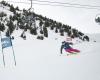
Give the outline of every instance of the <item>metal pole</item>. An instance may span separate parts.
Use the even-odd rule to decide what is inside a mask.
[[[14,50],[11,38],[10,33],[10,28],[9,31],[9,35],[12,48],[14,60],[15,65],[16,67],[16,60]]]
[[[32,0],[29,1],[31,1],[31,5],[29,9],[27,10],[31,10],[32,8]]]
[[[2,47],[2,50],[3,62],[5,68],[5,59],[4,58],[3,47]],[[2,38],[1,32],[0,30],[1,42],[2,44]],[[1,43],[1,47],[2,45]]]
[[[14,50],[13,45],[11,40],[11,36],[10,39],[12,47],[13,54],[15,65],[16,67],[16,62]]]
[[[31,9],[32,7],[32,0],[31,1]]]

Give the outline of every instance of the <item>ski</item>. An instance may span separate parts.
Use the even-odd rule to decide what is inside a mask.
[[[68,56],[73,55],[77,55],[79,53],[77,52],[73,52],[66,55]]]

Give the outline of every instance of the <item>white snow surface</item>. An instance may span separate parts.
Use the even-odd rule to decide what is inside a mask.
[[[44,40],[37,40],[36,37],[37,36],[31,35],[27,32],[26,34],[27,38],[28,39],[24,40],[20,37],[19,37],[22,31],[20,30],[18,31],[17,31],[12,34],[15,38],[16,39],[12,40],[14,50],[17,64],[15,67],[14,63],[12,49],[11,47],[3,49],[3,52],[5,56],[5,62],[6,64],[4,68],[2,58],[2,51],[0,46],[0,80],[100,80],[100,41],[99,37],[92,35],[90,35],[91,41],[89,42],[79,42],[74,45],[73,44],[73,48],[79,49],[81,51],[80,53],[76,55],[69,56],[65,55],[67,54],[63,49],[63,54],[60,54],[60,52],[61,42],[66,39],[66,37],[62,37],[57,34],[54,33],[49,31],[49,38],[45,38]],[[95,40],[96,42],[93,41]],[[100,36],[99,34],[98,36]]]
[[[11,47],[3,49],[3,51],[5,58],[5,62],[6,64],[4,68],[3,61],[2,52],[2,48],[0,45],[0,80],[100,80],[100,49],[100,34],[88,34],[90,38],[90,42],[83,42],[76,39],[73,40],[74,44],[72,47],[80,50],[81,51],[79,54],[70,56],[67,56],[67,51],[66,53],[63,49],[63,54],[60,54],[61,41],[66,40],[66,36],[62,37],[58,35],[60,34],[56,34],[52,31],[49,31],[49,38],[45,38],[44,40],[37,40],[36,37],[38,36],[31,35],[28,31],[26,34],[26,40],[23,40],[20,36],[23,31],[21,30],[16,31],[11,35],[13,35],[15,39],[13,40],[12,40],[15,56],[17,64],[15,67],[14,63],[14,59],[12,49]],[[7,7],[5,11],[5,9],[1,8],[0,11],[3,11],[7,13],[9,17],[12,13],[6,10],[8,9]],[[2,33],[2,38],[4,35],[4,33]],[[0,43],[1,45],[1,41]]]

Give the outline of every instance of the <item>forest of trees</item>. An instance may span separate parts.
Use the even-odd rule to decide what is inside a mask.
[[[23,9],[21,12],[21,9],[20,11],[18,7],[14,8],[14,6],[9,4],[4,1],[3,1],[0,3],[4,5],[2,6],[7,6],[9,7],[9,11],[10,11],[14,14],[7,17],[7,14],[3,12],[0,12],[0,31],[4,31],[5,30],[5,26],[7,26],[6,36],[8,36],[12,34],[15,29],[18,30],[18,29],[22,29],[23,30],[23,34],[22,32],[21,36],[23,39],[27,39],[26,38],[25,32],[28,30],[31,32],[29,33],[33,35],[38,35],[37,37],[37,39],[39,39],[43,40],[45,38],[43,37],[47,37],[49,36],[48,31],[48,27],[50,30],[54,30],[56,34],[57,33],[60,33],[61,36],[64,36],[64,33],[67,33],[67,35],[73,38],[78,37],[83,40],[83,38],[80,38],[85,35],[85,34],[81,32],[76,29],[75,29],[70,26],[66,24],[64,24],[60,22],[58,22],[54,20],[50,19],[46,17],[44,17],[28,10]],[[36,21],[39,21],[38,27],[36,24],[37,24]],[[37,30],[41,30],[39,31],[40,33],[37,32]],[[86,38],[90,39],[89,38],[88,35]],[[99,20],[100,19],[96,20],[99,21]],[[16,23],[13,22],[17,21],[16,22]],[[37,34],[42,34],[40,35]]]

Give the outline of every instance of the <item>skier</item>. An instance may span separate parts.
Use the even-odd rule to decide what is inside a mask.
[[[75,49],[74,49],[69,45],[73,45],[73,43],[69,42],[63,41],[61,47],[61,51],[60,49],[62,55],[62,49],[65,49],[65,51],[70,53],[77,52],[81,52],[79,50]]]

